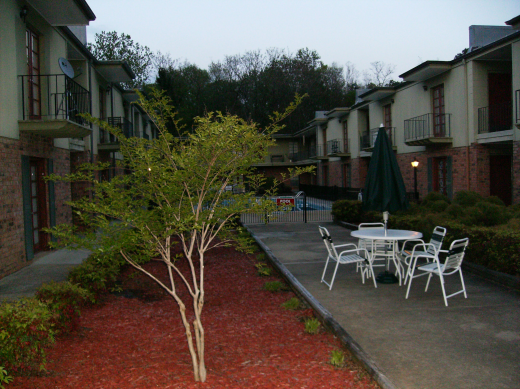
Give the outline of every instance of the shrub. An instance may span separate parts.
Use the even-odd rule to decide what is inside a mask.
[[[465,218],[462,219],[462,222],[467,225],[485,226],[489,227],[507,223],[510,217],[509,213],[505,207],[484,201],[480,201],[475,206],[468,209]]]
[[[443,200],[435,200],[437,201],[432,201],[428,202],[425,206],[430,210],[434,212],[439,213],[444,212],[450,205],[449,201]]]
[[[36,298],[48,306],[53,316],[53,321],[55,325],[55,329],[59,332],[67,333],[77,329],[80,321],[80,308],[90,297],[90,293],[82,288],[69,282],[53,282],[43,285],[36,291]]]
[[[264,285],[264,290],[270,291],[272,292],[285,291],[289,290],[288,286],[282,282],[278,281],[272,281],[270,282],[266,282]]]
[[[342,350],[332,350],[331,355],[331,357],[329,363],[333,366],[340,368],[344,366],[345,364],[345,355]]]
[[[47,305],[34,298],[28,298],[13,302],[4,302],[0,304],[0,328],[2,328],[2,335],[0,339],[0,366],[15,375],[29,374],[45,370],[46,360],[46,348],[55,342],[55,334],[52,314]]]
[[[68,281],[73,284],[76,284],[89,292],[91,302],[96,302],[100,294],[110,289],[116,280],[124,263],[123,259],[119,257],[114,257],[97,253],[91,255],[80,265],[71,270],[68,275]]]
[[[445,209],[445,213],[451,218],[453,219],[460,220],[463,216],[465,212],[463,207],[461,205],[457,204],[451,204]]]
[[[353,223],[357,223],[361,222],[362,208],[362,202],[358,201],[350,200],[340,200],[334,202],[332,206],[332,214],[336,220],[347,221]]]
[[[491,196],[483,198],[483,201],[487,202],[504,207],[506,206],[504,202],[499,197],[495,196]]]
[[[302,302],[296,297],[294,297],[281,304],[282,307],[288,310],[296,310],[304,308]]]
[[[315,334],[319,333],[321,325],[321,324],[317,318],[309,318],[305,320],[304,324],[305,328],[305,332],[309,334]]]
[[[474,206],[480,201],[483,199],[481,195],[473,191],[471,191],[464,190],[456,193],[454,197],[453,203],[461,205],[463,207],[470,207]]]
[[[450,203],[450,201],[448,197],[438,192],[429,192],[424,198],[422,202],[422,205],[426,206],[431,203],[433,203],[437,201],[445,201],[449,203]]]
[[[257,272],[259,276],[271,276],[273,271],[273,270],[264,263],[259,263],[255,264],[255,266],[257,268]]]
[[[6,370],[1,366],[0,367],[0,389],[4,389],[5,388],[3,384],[9,384],[13,379],[13,377],[9,375],[8,374]]]

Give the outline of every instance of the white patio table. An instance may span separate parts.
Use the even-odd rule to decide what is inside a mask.
[[[400,286],[402,277],[398,263],[397,265],[396,253],[398,249],[397,242],[412,239],[418,239],[422,238],[422,233],[414,231],[389,229],[380,228],[355,230],[351,232],[351,236],[360,239],[369,239],[367,240],[388,242],[391,244],[392,250],[389,256],[393,261],[399,276],[397,280],[388,271],[389,262],[387,258],[386,270],[384,273],[380,273],[376,278],[377,281],[384,283],[393,283],[398,281]],[[372,250],[372,256],[373,254],[374,250]]]

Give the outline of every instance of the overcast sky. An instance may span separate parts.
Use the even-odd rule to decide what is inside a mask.
[[[244,54],[248,51],[263,50],[273,47],[285,49],[293,53],[305,47],[318,52],[323,62],[343,66],[350,60],[360,72],[369,68],[371,62],[380,61],[395,65],[394,78],[426,60],[451,60],[455,55],[468,46],[468,26],[473,25],[496,25],[505,26],[504,22],[520,14],[520,0],[287,0],[86,0],[97,17],[87,28],[89,42],[93,42],[95,34],[104,31],[114,31],[127,33],[136,41],[152,50],[170,54],[173,59],[186,60],[206,69],[211,62],[223,60],[226,55]]]

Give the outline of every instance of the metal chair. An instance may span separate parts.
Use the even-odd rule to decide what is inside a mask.
[[[386,267],[386,262],[389,252],[392,252],[393,248],[392,244],[384,241],[380,241],[367,239],[359,239],[358,244],[358,248],[365,248],[372,256],[372,267]],[[358,230],[367,229],[384,229],[384,223],[362,223],[358,225]],[[374,264],[374,261],[385,261],[381,264]],[[359,269],[359,264],[356,268],[356,273]]]
[[[425,275],[429,275],[425,290],[425,293],[428,289],[429,283],[432,275],[436,275],[440,277],[441,286],[443,294],[445,305],[448,306],[447,299],[463,292],[466,299],[467,295],[461,269],[461,265],[464,257],[466,247],[468,246],[469,241],[468,237],[463,239],[452,241],[444,264],[440,264],[439,255],[440,252],[447,252],[444,250],[439,250],[433,255],[425,253],[427,250],[426,244],[417,244],[412,251],[411,257],[412,263],[412,270],[406,296],[406,300],[408,298],[411,285],[413,279]],[[462,286],[462,289],[447,296],[446,296],[444,277],[450,275],[457,273],[459,273]],[[423,273],[414,276],[417,259],[421,257],[425,257],[433,260],[434,262],[419,266],[416,268]],[[420,247],[421,245],[423,254],[419,254],[419,249],[416,253],[416,248]]]
[[[446,228],[438,226],[436,226],[433,232],[430,240],[426,247],[426,251],[420,251],[420,248],[415,249],[416,245],[419,244],[425,245],[425,242],[421,239],[406,240],[403,244],[401,250],[396,256],[399,261],[399,264],[402,270],[402,273],[406,272],[404,283],[405,285],[406,283],[411,271],[411,255],[413,248],[415,251],[415,255],[426,259],[426,263],[435,256],[441,249],[443,240],[446,235]],[[412,242],[414,246],[412,247]]]
[[[365,282],[365,275],[367,278],[372,277],[375,287],[377,288],[376,282],[372,267],[370,255],[367,250],[363,248],[359,248],[354,244],[334,245],[333,241],[327,229],[324,227],[319,226],[319,230],[327,250],[328,254],[324,270],[322,275],[321,282],[325,283],[331,291],[339,264],[348,264],[352,263],[361,264],[361,274],[363,285]],[[330,260],[335,261],[336,265],[334,271],[330,284],[325,281],[325,274]],[[347,247],[347,246],[352,248],[341,251],[338,255],[336,248]]]

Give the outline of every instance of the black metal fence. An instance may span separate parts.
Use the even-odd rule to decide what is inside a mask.
[[[512,101],[507,101],[505,102],[478,109],[478,133],[480,134],[493,132],[511,130],[513,121],[512,114]]]
[[[87,126],[88,122],[85,119],[78,115],[82,113],[89,113],[89,102],[90,96],[89,91],[67,76],[63,74],[56,74],[52,75],[23,75],[19,76],[22,104],[22,120],[49,120],[64,119],[72,121],[81,125]]]
[[[241,222],[245,224],[289,223],[294,222],[299,222],[303,223],[312,222],[332,221],[333,219],[331,212],[333,202],[329,200],[321,199],[308,196],[303,192],[299,192],[293,196],[277,196],[270,199],[278,205],[278,210],[267,213],[243,213],[241,216]]]
[[[331,201],[334,201],[342,199],[351,200],[357,200],[360,190],[359,188],[350,188],[334,186],[326,186],[312,185],[300,184],[299,186],[300,190],[304,191],[309,197]]]
[[[410,141],[420,139],[439,137],[451,137],[451,114],[435,114],[429,113],[423,115],[408,119],[404,121],[405,141]]]

